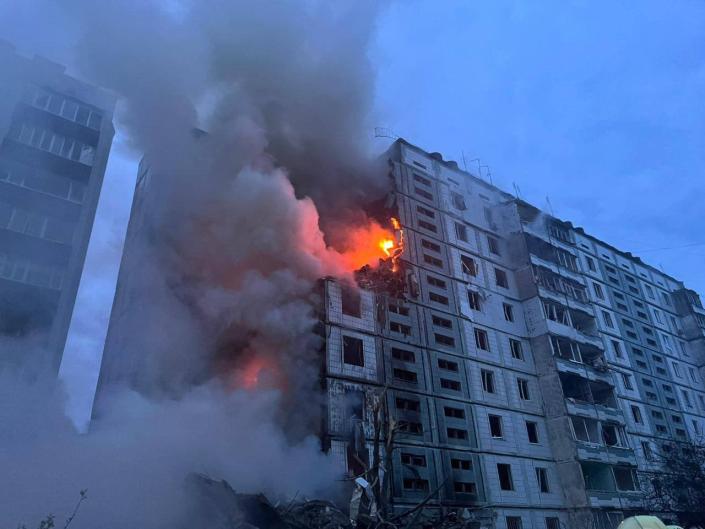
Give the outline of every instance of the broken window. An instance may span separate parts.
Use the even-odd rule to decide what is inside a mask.
[[[633,469],[625,467],[613,467],[614,475],[618,490],[625,491],[637,491],[637,481],[635,473]]]
[[[631,377],[629,374],[625,373],[621,373],[622,378],[624,386],[625,389],[629,390],[633,390],[633,386],[631,381]]]
[[[482,369],[481,374],[483,390],[488,393],[495,393],[494,372]]]
[[[496,268],[495,269],[495,273],[496,285],[501,287],[504,288],[508,288],[508,280],[506,272],[500,269]]]
[[[623,356],[621,345],[618,341],[614,340],[611,340],[612,347],[615,355],[618,358],[622,358]]]
[[[589,270],[592,271],[596,271],[596,269],[594,261],[591,257],[585,256],[584,257],[585,261],[587,264]]]
[[[503,438],[502,420],[501,416],[495,415],[488,415],[491,436],[496,439]]]
[[[572,326],[569,314],[566,308],[561,305],[544,300],[543,303],[544,311],[548,319],[552,320],[565,325]]]
[[[512,358],[519,360],[524,360],[523,352],[522,348],[522,344],[520,341],[510,338],[509,341],[511,352]]]
[[[395,303],[390,303],[388,306],[389,312],[395,313],[404,316],[408,316],[409,314],[409,308],[399,304]]]
[[[598,427],[597,421],[593,419],[575,416],[570,416],[574,434],[577,440],[588,443],[599,444]]]
[[[499,478],[501,490],[509,491],[513,490],[513,483],[511,470],[511,466],[509,464],[497,463],[497,470]],[[514,520],[519,520],[519,525],[509,525],[507,526],[513,529],[521,529],[521,518],[514,518]],[[512,517],[508,517],[507,519],[508,523]]]
[[[610,313],[606,311],[603,310],[602,313],[604,322],[606,326],[610,328],[614,328],[614,325],[612,317]]]
[[[467,227],[463,224],[456,222],[455,221],[455,226],[456,238],[467,243],[468,239]]]
[[[496,238],[489,236],[487,238],[489,251],[493,254],[498,256],[500,255],[499,242]]]
[[[503,307],[504,317],[506,321],[512,322],[514,321],[513,306],[507,303],[503,303]]]
[[[481,307],[480,297],[479,293],[474,291],[468,291],[468,299],[471,310],[480,311]]]
[[[360,291],[356,288],[346,285],[341,287],[342,309],[343,314],[359,318],[361,317],[361,298]]]
[[[475,261],[471,257],[461,254],[461,261],[462,269],[463,273],[473,276],[477,276],[477,267]]]
[[[363,341],[359,338],[343,335],[343,363],[350,365],[354,365],[364,367],[364,362]]]
[[[548,477],[546,468],[537,467],[535,468],[537,481],[541,493],[548,493],[550,492],[549,488]]]
[[[636,406],[632,405],[631,408],[632,415],[634,420],[636,424],[641,424],[644,422],[643,421],[640,408]]]
[[[517,383],[520,399],[525,400],[530,400],[529,388],[529,384],[527,379],[517,378]]]
[[[606,424],[602,423],[602,436],[604,444],[608,446],[613,446],[620,447],[627,446],[625,434],[623,430],[620,426],[611,424]]]
[[[538,427],[536,422],[526,421],[525,423],[526,425],[527,435],[529,443],[535,444],[539,444],[538,431]]]
[[[490,347],[489,342],[488,335],[486,331],[481,329],[475,328],[474,331],[475,340],[477,349],[478,348],[486,351],[490,351]]]
[[[458,210],[463,211],[467,209],[466,206],[464,198],[462,195],[456,192],[451,191],[451,195],[454,207]]]

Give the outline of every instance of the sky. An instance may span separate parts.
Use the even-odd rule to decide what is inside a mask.
[[[702,200],[705,189],[705,3],[697,1],[662,2],[566,1],[414,1],[393,3],[382,16],[370,55],[376,72],[375,123],[427,150],[437,151],[476,172],[478,157],[495,184],[509,192],[518,187],[521,197],[543,209],[551,208],[554,214],[621,249],[632,252],[704,294],[705,216]],[[118,119],[116,139],[112,150],[61,373],[69,389],[71,412],[78,424],[86,424],[99,366],[129,210],[139,154],[129,150]],[[51,49],[33,50],[22,46],[22,34],[6,36],[27,53],[38,51],[52,59]],[[373,139],[374,148],[381,149],[391,140]]]

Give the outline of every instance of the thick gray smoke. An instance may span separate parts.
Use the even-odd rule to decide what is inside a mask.
[[[110,388],[88,436],[76,437],[57,408],[47,410],[41,402],[58,400],[51,385],[24,390],[8,382],[1,423],[20,425],[1,438],[0,468],[5,476],[0,494],[0,527],[69,507],[71,494],[88,487],[90,496],[80,527],[171,527],[179,515],[182,474],[195,469],[230,480],[236,488],[282,494],[315,493],[332,485],[334,469],[311,434],[319,407],[316,396],[319,339],[313,334],[316,279],[326,275],[346,276],[355,264],[349,242],[380,228],[367,219],[360,206],[384,192],[384,178],[367,156],[365,139],[375,80],[366,55],[379,7],[379,2],[272,2],[220,0],[171,2],[120,0],[98,4],[84,0],[66,0],[58,14],[53,3],[36,3],[38,26],[66,23],[66,39],[76,43],[69,61],[89,81],[114,91],[121,99],[118,126],[124,127],[135,150],[144,153],[150,169],[150,189],[137,239],[126,259],[136,263],[118,337],[119,353],[104,381]],[[264,363],[272,390],[231,390],[248,383],[247,366],[253,358]],[[49,12],[55,19],[41,20]]]

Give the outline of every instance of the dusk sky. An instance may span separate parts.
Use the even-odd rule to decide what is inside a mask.
[[[374,123],[425,149],[440,152],[476,172],[476,158],[489,167],[495,184],[510,192],[517,186],[523,199],[548,210],[547,196],[555,215],[622,249],[633,253],[699,291],[705,293],[705,278],[702,273],[705,256],[704,214],[705,178],[705,3],[693,1],[667,2],[552,2],[494,1],[480,2],[420,1],[392,3],[381,19],[371,57],[376,70],[376,111]],[[97,375],[139,155],[129,150],[118,119],[116,140],[112,151],[62,371],[69,384],[75,418],[81,423],[88,415],[91,394]],[[62,48],[50,32],[39,42],[28,38],[18,25],[2,31],[24,54],[40,53],[59,62],[70,63],[68,43]],[[390,139],[372,140],[375,150],[384,149]]]

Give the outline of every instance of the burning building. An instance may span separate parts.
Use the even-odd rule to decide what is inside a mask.
[[[339,459],[342,472],[368,477],[379,489],[391,512],[398,513],[424,502],[430,514],[456,510],[470,526],[506,529],[613,528],[629,513],[644,508],[637,471],[658,469],[656,454],[665,441],[698,440],[705,428],[705,388],[702,368],[705,351],[705,312],[698,296],[672,277],[505,192],[433,154],[398,139],[387,153],[393,192],[387,204],[396,238],[384,244],[393,254],[378,267],[361,269],[356,276],[360,289],[333,279],[322,280],[323,303],[321,313],[325,357],[323,376],[327,402],[324,424],[324,447]]]
[[[273,386],[286,394],[283,423],[309,432],[320,428],[322,446],[339,464],[340,475],[365,478],[374,492],[375,508],[392,518],[424,504],[423,517],[454,515],[469,527],[512,529],[576,527],[615,528],[621,518],[643,505],[636,471],[655,467],[654,453],[662,441],[696,439],[705,426],[705,389],[700,368],[705,350],[705,315],[697,295],[666,274],[468,173],[440,157],[398,139],[385,155],[390,186],[386,198],[370,207],[365,225],[348,231],[349,251],[328,253],[316,238],[318,219],[308,216],[309,206],[271,172],[267,175],[267,198],[281,191],[300,211],[286,223],[246,225],[254,214],[241,199],[262,182],[245,169],[233,194],[224,190],[224,204],[239,203],[236,221],[212,240],[217,222],[196,220],[198,238],[187,239],[198,251],[172,244],[170,223],[155,224],[153,213],[173,182],[152,170],[147,158],[141,164],[98,389],[98,404],[113,385],[128,385],[140,391],[178,394],[180,383],[195,385],[217,375],[228,386],[248,390]],[[287,272],[310,254],[332,265],[309,267],[298,277]],[[219,256],[251,244],[252,248],[224,261]],[[232,248],[211,243],[234,239]],[[208,140],[198,131],[196,144]],[[209,213],[219,207],[209,200]],[[317,272],[323,279],[307,281]]]

